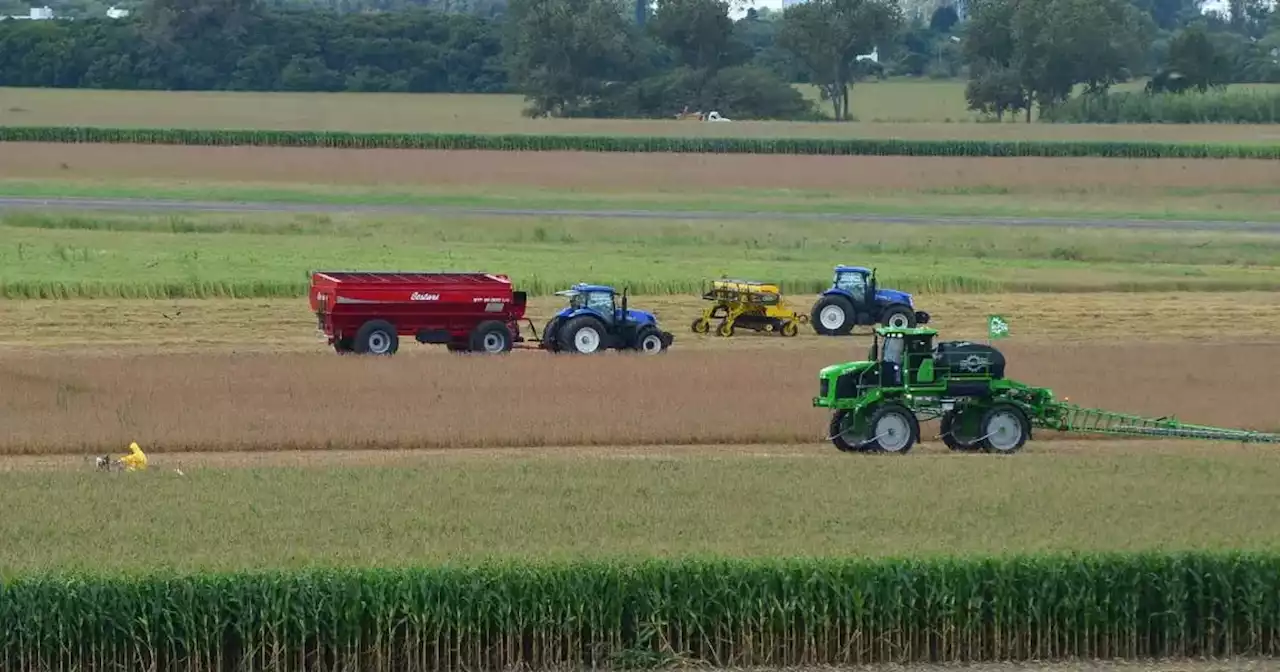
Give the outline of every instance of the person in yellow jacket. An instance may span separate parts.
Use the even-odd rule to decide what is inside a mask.
[[[120,462],[125,466],[127,471],[145,470],[147,466],[147,458],[136,442],[132,442],[129,447],[130,454],[120,458]]]

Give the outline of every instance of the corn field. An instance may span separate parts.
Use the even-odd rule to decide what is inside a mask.
[[[718,666],[857,664],[887,662],[1212,657],[1275,654],[1280,643],[1280,555],[1214,553],[875,561],[853,560],[668,560],[636,563],[379,570],[321,570],[296,573],[120,578],[28,577],[6,584],[0,592],[0,649],[5,670],[495,670],[518,666],[540,669],[564,666],[610,667],[667,662],[703,662]]]
[[[1280,160],[1280,144],[1252,145],[1206,143],[1162,143],[1127,141],[1027,141],[794,138],[587,136],[565,135],[387,133],[308,131],[165,129],[132,129],[93,127],[0,127],[0,142],[113,143],[205,146],[259,146],[451,150],[640,152],[878,156],[969,157],[1227,158]]]

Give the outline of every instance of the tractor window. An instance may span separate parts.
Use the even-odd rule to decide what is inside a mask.
[[[866,282],[865,278],[862,274],[854,272],[837,273],[835,280],[835,287],[850,292],[856,296],[860,295],[866,291]]]
[[[593,292],[587,295],[587,306],[606,315],[611,315],[613,311],[613,304],[612,295],[604,292]]]
[[[570,298],[569,307],[575,310],[585,308],[587,299],[585,294],[577,293],[579,294],[573,294]]]
[[[904,339],[900,338],[885,338],[882,359],[887,362],[898,364],[902,364],[902,358],[904,346]]]

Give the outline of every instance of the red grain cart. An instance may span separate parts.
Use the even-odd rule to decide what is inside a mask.
[[[525,318],[526,292],[516,291],[506,275],[472,272],[375,272],[317,271],[312,274],[309,302],[321,329],[337,352],[388,355],[398,350],[400,336],[411,336],[421,343],[446,344],[451,351],[497,353],[510,351],[514,343],[523,341],[516,321]]]

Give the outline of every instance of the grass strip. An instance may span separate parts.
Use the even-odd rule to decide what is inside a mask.
[[[795,138],[594,136],[576,135],[383,133],[230,129],[136,129],[93,127],[0,127],[0,142],[111,143],[206,146],[249,146],[520,151],[574,151],[642,153],[698,153],[958,157],[1091,157],[1116,158],[1238,158],[1280,160],[1280,144],[1258,145],[1203,143],[1162,143],[1127,141],[1030,141],[873,139]]]
[[[176,575],[36,575],[20,577],[0,588],[0,656],[23,669],[220,669],[233,660],[256,669],[462,670],[574,668],[700,662],[719,667],[1024,660],[1185,658],[1275,654],[1280,645],[1280,554],[1214,552],[911,559],[688,559],[284,572]]]

